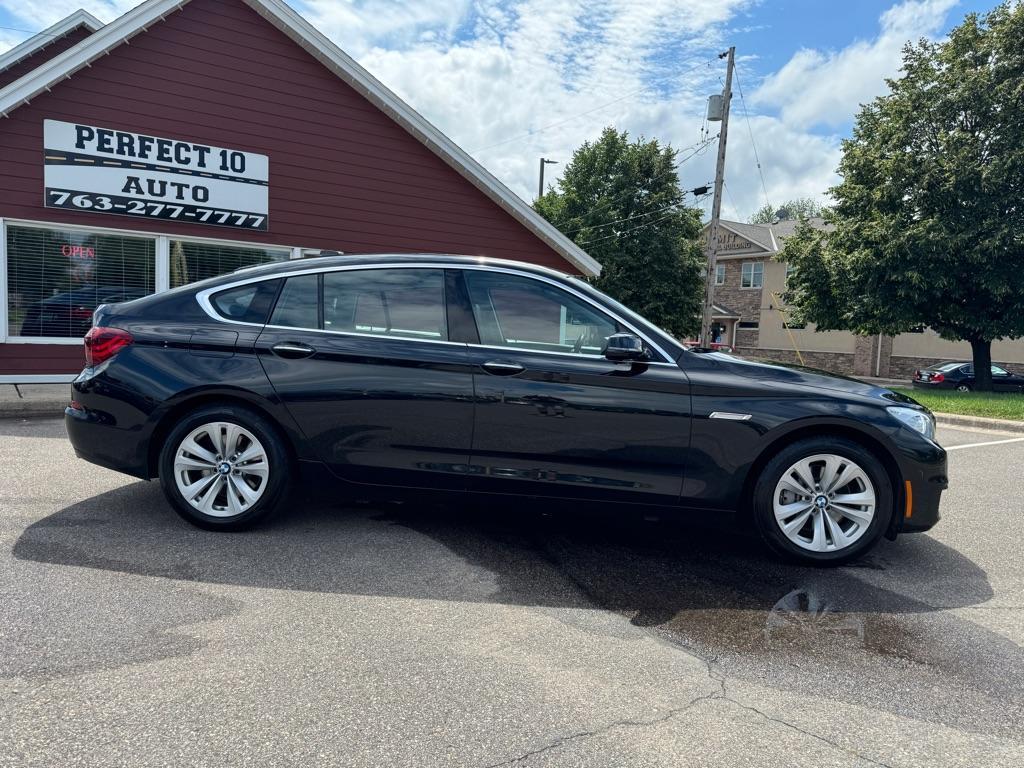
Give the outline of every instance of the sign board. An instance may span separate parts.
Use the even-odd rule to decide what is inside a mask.
[[[766,250],[761,246],[757,245],[734,232],[719,227],[718,234],[718,247],[719,251],[735,252],[760,252]]]
[[[269,157],[238,150],[54,120],[44,120],[44,194],[47,207],[197,223],[260,231],[268,231]]]

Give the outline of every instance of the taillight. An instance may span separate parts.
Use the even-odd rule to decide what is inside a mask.
[[[937,382],[941,382],[945,380],[945,377],[943,373],[936,373],[931,376],[930,381]]]
[[[133,338],[130,333],[122,329],[106,327],[92,327],[84,338],[86,364],[91,367],[100,364],[114,356],[119,350],[133,342]]]

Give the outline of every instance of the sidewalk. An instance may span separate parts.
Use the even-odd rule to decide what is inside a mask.
[[[71,384],[0,384],[0,418],[17,418],[62,417],[64,409],[71,400]]]

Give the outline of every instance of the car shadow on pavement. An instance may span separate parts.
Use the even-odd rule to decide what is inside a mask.
[[[703,658],[723,673],[820,696],[822,679],[833,680],[834,695],[850,701],[970,729],[982,722],[987,732],[1017,732],[1024,712],[1024,662],[1016,643],[963,617],[960,610],[980,605],[994,597],[985,572],[965,556],[925,534],[883,543],[859,563],[836,569],[803,568],[774,560],[754,539],[690,525],[617,518],[494,509],[484,503],[445,507],[393,505],[335,507],[299,504],[274,523],[254,531],[228,535],[191,528],[167,507],[157,483],[137,482],[74,504],[27,527],[15,544],[14,555],[22,560],[208,583],[372,596],[614,611],[663,640]],[[561,621],[582,621],[578,611],[558,612]],[[966,709],[963,695],[949,696],[950,685],[970,692]]]

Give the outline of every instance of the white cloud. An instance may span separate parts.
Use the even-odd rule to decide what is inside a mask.
[[[44,2],[25,2],[25,0],[0,0],[0,8],[6,11],[17,21],[19,26],[27,30],[40,31],[65,18],[78,9],[84,9],[106,24],[110,21],[139,4],[139,0],[48,0]],[[23,34],[19,41],[28,36]]]
[[[885,92],[884,78],[896,75],[901,65],[901,50],[908,40],[933,36],[942,29],[947,14],[958,0],[906,0],[883,13],[880,18],[880,32],[874,40],[857,41],[838,51],[800,50],[777,72],[766,78],[756,92],[754,100],[759,106],[777,109],[788,126],[808,128],[819,126],[835,127],[849,123],[860,105]]]
[[[548,183],[556,180],[575,148],[610,125],[678,147],[683,158],[700,138],[707,95],[720,89],[723,63],[716,58],[733,30],[750,24],[745,12],[762,0],[427,0],[294,0],[300,12],[527,201],[536,194],[538,157],[561,161],[548,169]],[[821,196],[836,180],[840,137],[819,134],[819,127],[848,124],[859,103],[882,91],[883,77],[897,72],[900,48],[907,39],[937,33],[955,0],[905,0],[881,15],[879,36],[833,52],[802,50],[754,91],[753,62],[743,61],[741,69],[769,200],[776,204],[794,196]],[[765,201],[743,110],[734,108],[729,145],[724,215],[744,220]],[[81,5],[106,22],[133,6],[137,0],[53,0],[47,3],[0,0],[0,4],[27,29],[42,29]],[[694,188],[713,180],[714,148],[682,164],[680,175],[683,188]]]

